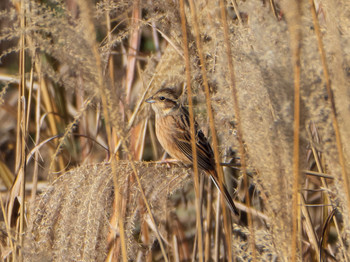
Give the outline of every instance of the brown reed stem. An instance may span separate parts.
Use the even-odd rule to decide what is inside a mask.
[[[224,3],[224,0],[220,0],[221,18],[222,25],[224,30],[224,37],[228,61],[228,65],[230,76],[230,89],[231,87],[234,103],[234,110],[237,122],[237,138],[239,142],[239,148],[241,164],[241,169],[243,174],[244,180],[245,193],[247,209],[249,209],[251,205],[250,200],[248,178],[246,164],[246,158],[244,146],[244,142],[242,128],[242,124],[240,116],[240,112],[238,98],[238,92],[236,86],[236,82],[235,78],[234,67],[231,48],[229,37],[229,31],[227,21],[226,11]],[[254,227],[251,212],[247,212],[248,224],[249,229],[250,233],[249,238],[250,247],[252,252],[253,261],[256,261],[255,235],[254,231]]]
[[[26,157],[26,141],[27,133],[26,114],[27,106],[25,94],[26,83],[25,72],[25,37],[24,32],[26,25],[25,17],[26,9],[24,0],[22,0],[20,6],[21,10],[20,14],[21,24],[21,28],[23,31],[20,38],[20,73],[21,79],[19,87],[19,94],[18,101],[20,110],[19,114],[20,124],[19,131],[21,140],[20,145],[20,167],[18,175],[20,178],[21,183],[20,190],[20,208],[19,235],[19,247],[23,247],[23,243],[24,225],[25,221],[24,217],[25,207],[25,187]],[[23,253],[21,248],[19,248],[19,261],[23,261]]]
[[[197,153],[195,135],[194,117],[193,108],[192,94],[191,79],[190,59],[189,55],[187,34],[186,21],[184,6],[184,0],[180,0],[180,10],[182,30],[183,40],[183,45],[185,61],[186,70],[187,90],[188,101],[189,107],[189,113],[191,136],[191,142],[193,162],[194,176],[194,180],[196,208],[196,223],[197,227],[198,241],[199,261],[203,261],[203,245],[202,222],[202,216],[200,199],[199,182],[199,175],[197,157]]]
[[[212,135],[214,155],[216,165],[216,169],[218,176],[219,180],[219,184],[221,192],[223,192],[223,181],[224,181],[222,168],[220,165],[219,153],[217,136],[215,127],[215,123],[211,104],[211,100],[207,75],[206,69],[205,64],[206,66],[200,33],[197,15],[196,12],[196,8],[193,0],[189,0],[190,5],[191,15],[192,17],[196,40],[196,44],[200,61],[200,66],[203,79],[203,83],[205,90],[207,110],[209,118],[210,131]],[[224,223],[224,227],[226,232],[225,236],[228,249],[228,261],[232,261],[231,236],[231,227],[228,220],[226,206],[224,198],[222,198],[223,215]]]
[[[207,193],[207,202],[206,219],[206,223],[207,225],[205,235],[205,261],[211,261],[211,236],[212,236],[211,232],[212,210],[212,198],[213,200],[212,193],[212,184],[209,178],[208,181],[207,186],[208,184]]]
[[[297,254],[298,238],[298,233],[300,229],[298,226],[300,219],[300,207],[299,182],[300,148],[299,138],[300,130],[300,75],[301,69],[300,64],[301,42],[301,32],[300,27],[301,9],[301,5],[300,0],[292,3],[293,8],[289,11],[288,15],[290,15],[289,24],[290,29],[291,45],[293,61],[294,81],[294,121],[293,152],[293,178],[292,211],[292,220],[291,257],[291,261],[296,261],[298,256]]]

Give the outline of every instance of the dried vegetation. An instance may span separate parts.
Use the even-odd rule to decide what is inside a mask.
[[[180,1],[87,1],[83,0],[47,1],[22,0],[18,1],[1,1],[0,26],[0,88],[0,133],[1,231],[1,261],[201,261],[349,261],[350,211],[350,114],[349,110],[350,92],[350,3],[346,1],[259,1],[185,1],[183,10]],[[143,100],[162,86],[184,87],[183,102],[187,103],[186,75],[189,71],[194,113],[204,132],[217,146],[222,162],[233,163],[237,169],[224,167],[227,184],[242,215],[225,217],[225,206],[207,179],[201,178],[199,188],[194,189],[191,167],[147,161],[162,159],[162,150],[155,138],[153,113]],[[183,40],[181,11],[186,15],[187,44]],[[195,201],[199,197],[203,213],[196,212]],[[196,215],[200,215],[201,224],[196,223]],[[206,107],[209,98],[213,108]],[[210,109],[215,119],[208,118]],[[185,67],[186,58],[191,68]]]

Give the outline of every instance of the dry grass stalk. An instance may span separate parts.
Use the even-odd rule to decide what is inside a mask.
[[[294,110],[293,133],[293,184],[292,207],[293,212],[291,242],[291,261],[297,261],[299,256],[299,251],[297,249],[299,244],[301,216],[299,207],[301,202],[299,193],[300,155],[300,125],[301,107],[300,103],[301,75],[301,44],[302,40],[301,29],[301,5],[300,0],[292,3],[285,3],[286,16],[289,28],[290,34],[294,77]]]
[[[223,191],[223,171],[220,165],[220,161],[218,148],[218,144],[212,109],[211,102],[211,97],[209,91],[209,86],[207,77],[206,66],[205,68],[206,62],[202,47],[202,41],[200,35],[199,27],[198,22],[196,10],[196,6],[194,4],[193,0],[190,0],[191,17],[193,21],[193,25],[196,39],[196,46],[197,46],[200,63],[201,75],[203,79],[203,83],[205,90],[206,103],[209,120],[209,124],[212,136],[214,156],[216,165],[216,169],[218,176],[219,180],[219,184],[221,188],[221,191]],[[228,221],[228,216],[225,203],[222,197],[222,206],[224,222],[224,227],[226,232],[225,236],[226,238],[226,242],[227,248],[231,246],[231,227]],[[232,259],[232,249],[228,248],[228,260],[231,261]]]
[[[238,92],[236,87],[236,83],[233,64],[232,53],[229,38],[229,33],[228,29],[226,11],[223,0],[220,0],[221,19],[224,30],[224,38],[228,60],[228,64],[230,77],[230,89],[232,90],[233,100],[234,101],[233,105],[236,119],[237,123],[237,136],[239,144],[239,150],[241,158],[241,169],[243,174],[246,202],[247,208],[249,209],[251,205],[250,197],[249,192],[248,180],[246,162],[246,155],[244,147],[244,140],[242,130],[241,117],[238,101]],[[256,261],[255,239],[254,232],[254,227],[251,214],[250,212],[247,212],[247,216],[250,233],[249,241],[251,246],[253,261]],[[236,7],[234,12],[239,13]],[[242,21],[238,13],[239,21],[242,22]]]
[[[196,197],[196,223],[198,239],[199,261],[203,262],[204,260],[203,254],[205,253],[205,258],[207,262],[209,253],[208,246],[210,241],[206,239],[205,252],[203,252],[203,228],[201,207],[199,187],[199,172],[197,158],[197,150],[195,138],[195,126],[193,108],[192,94],[191,75],[190,60],[188,47],[187,32],[186,26],[187,26],[185,14],[184,0],[180,0],[180,10],[183,41],[183,47],[185,60],[186,72],[187,96],[188,97],[189,111],[190,128],[191,136],[191,146],[193,154],[194,184],[195,191]],[[210,223],[210,220],[206,222]]]

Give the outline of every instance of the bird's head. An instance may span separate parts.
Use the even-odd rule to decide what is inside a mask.
[[[151,104],[153,109],[158,116],[164,116],[169,114],[175,110],[179,107],[179,100],[178,102],[179,95],[174,88],[163,88],[159,90],[155,93],[155,94],[147,99],[146,98],[146,102]]]

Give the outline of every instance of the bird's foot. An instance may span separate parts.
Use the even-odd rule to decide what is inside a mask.
[[[168,158],[169,159],[164,159],[157,161],[156,162],[156,163],[161,164],[166,164],[169,169],[171,165],[172,164],[177,164],[182,162],[176,159],[172,159]]]

